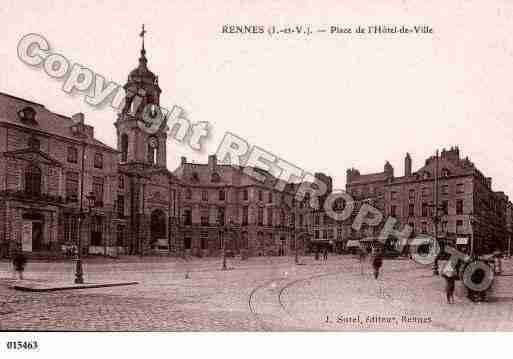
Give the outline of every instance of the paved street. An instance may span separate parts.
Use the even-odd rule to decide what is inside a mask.
[[[347,330],[410,330],[421,331],[444,330],[513,330],[513,261],[504,261],[504,275],[497,278],[492,300],[486,303],[472,303],[465,298],[461,283],[457,281],[456,304],[446,305],[443,291],[444,283],[440,277],[432,277],[430,268],[405,260],[385,260],[381,278],[376,282],[372,277],[369,262],[362,265],[352,256],[331,256],[327,262],[317,261],[310,257],[301,258],[304,265],[294,265],[291,257],[260,257],[247,260],[229,259],[229,271],[221,271],[221,259],[197,259],[186,262],[180,259],[162,257],[158,258],[85,259],[86,281],[139,281],[139,285],[132,286],[61,291],[44,293],[20,292],[7,288],[11,282],[10,263],[0,261],[0,330],[155,330],[178,331]],[[40,262],[28,263],[26,275],[28,281],[62,281],[64,277],[73,282],[73,264],[69,262]],[[184,278],[187,271],[190,279]]]

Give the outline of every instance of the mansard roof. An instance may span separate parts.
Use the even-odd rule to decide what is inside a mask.
[[[49,111],[45,106],[35,102],[8,94],[0,92],[0,124],[8,124],[29,130],[37,131],[52,135],[63,137],[75,141],[83,141],[88,144],[100,147],[108,151],[118,152],[117,150],[105,144],[94,137],[92,126],[83,124],[84,131],[80,137],[71,129],[77,124],[69,117]],[[20,113],[25,109],[31,109],[35,115],[33,120],[25,121],[20,117]]]

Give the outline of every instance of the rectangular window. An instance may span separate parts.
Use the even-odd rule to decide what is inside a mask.
[[[304,226],[304,218],[303,214],[300,214],[299,219],[299,226],[302,227]]]
[[[77,163],[78,161],[78,151],[76,147],[72,146],[69,146],[67,152],[67,161],[70,163]]]
[[[183,216],[183,221],[184,225],[192,225],[192,213],[191,209],[184,209]]]
[[[202,192],[202,201],[208,201],[208,191],[204,190]]]
[[[94,216],[92,217],[91,236],[91,246],[101,246],[102,244],[102,217],[98,216]]]
[[[246,201],[248,200],[248,191],[249,190],[245,189],[243,191],[243,200]]]
[[[442,221],[442,232],[447,232],[448,221]]]
[[[201,231],[201,235],[200,244],[202,250],[203,250],[207,249],[208,245],[208,232],[204,231],[202,233]]]
[[[261,201],[263,200],[263,194],[262,190],[258,190],[258,200]]]
[[[397,198],[397,192],[395,191],[391,191],[390,194],[390,199],[392,200],[396,200]]]
[[[225,192],[224,190],[220,190],[219,193],[219,199],[220,201],[224,201],[225,199]]]
[[[94,168],[102,169],[103,167],[103,154],[101,153],[96,153],[94,156]]]
[[[267,211],[267,226],[273,226],[273,210],[272,208],[268,208]]]
[[[314,238],[319,239],[320,238],[319,235],[319,230],[315,230],[314,233]]]
[[[218,207],[218,224],[222,226],[226,225],[225,224],[225,209],[222,207]]]
[[[314,218],[314,224],[316,225],[320,225],[320,217],[317,213]]]
[[[443,200],[441,203],[441,211],[442,215],[448,215],[448,202],[449,204],[448,200]]]
[[[412,234],[415,233],[415,223],[413,222],[411,222],[408,224],[411,229],[411,232]]]
[[[290,226],[293,227],[295,226],[295,213],[291,213],[290,216]]]
[[[263,209],[264,208],[260,207],[258,209],[258,224],[259,226],[263,226],[263,219],[264,215],[263,213]]]
[[[423,234],[426,234],[427,232],[427,222],[422,222],[421,226],[421,230]]]
[[[273,201],[273,194],[274,193],[270,192],[268,194],[268,203],[272,203]]]
[[[76,172],[68,172],[66,175],[66,200],[69,202],[74,202],[78,201],[79,176],[80,175]]]
[[[323,230],[323,239],[327,239],[327,230]]]
[[[248,225],[248,223],[249,211],[248,206],[244,206],[242,210],[242,225]]]
[[[461,194],[464,193],[464,184],[462,183],[458,183],[460,184],[457,184],[456,188],[456,192],[457,194]]]
[[[447,185],[442,185],[442,194],[444,195],[448,195],[449,193],[449,186]]]
[[[415,216],[415,206],[412,202],[410,205],[409,203],[408,212],[408,216],[413,217]]]
[[[184,240],[184,249],[189,250],[187,249],[191,249],[191,242],[192,242],[190,237],[185,237]]]
[[[208,226],[209,224],[209,213],[208,209],[202,209],[201,211],[201,215],[200,219],[202,227],[203,226]]]
[[[93,177],[93,191],[92,191],[95,197],[95,206],[99,207],[103,207],[104,189],[104,182],[103,178],[99,177]]]
[[[116,246],[121,247],[125,246],[124,245],[124,226],[120,225],[117,225],[116,238]]]
[[[118,195],[117,198],[117,212],[119,217],[122,218],[124,217],[125,213],[125,200],[124,195]]]
[[[414,189],[410,189],[409,192],[409,198],[410,200],[414,200],[415,198],[415,191]]]
[[[421,193],[422,197],[426,197],[428,195],[428,191],[427,187],[423,187]]]
[[[423,204],[422,202],[422,217],[427,217],[428,215],[428,211],[429,207],[428,203],[424,202]]]
[[[65,218],[64,235],[64,239],[66,243],[71,244],[76,243],[77,239],[78,227],[78,218],[72,215],[67,215]]]
[[[458,234],[463,232],[463,221],[461,220],[457,220],[456,223],[456,233],[458,233]]]
[[[462,201],[461,199],[456,201],[456,214],[461,215],[459,214],[463,214],[463,199]]]
[[[390,216],[395,217],[397,217],[397,207],[396,205],[392,205],[391,207],[390,205]]]

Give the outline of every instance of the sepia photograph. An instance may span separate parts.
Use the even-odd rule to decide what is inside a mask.
[[[257,333],[270,333],[270,340],[298,345],[299,356],[316,356],[300,351],[306,337],[350,342],[357,332],[360,345],[373,341],[375,333],[409,335],[421,332],[420,343],[456,332],[512,333],[513,329],[513,93],[509,87],[513,73],[513,4],[507,1],[327,0],[150,1],[3,1],[1,6],[0,75],[0,353],[39,352],[50,356],[57,340],[103,348],[104,339],[91,339],[106,332],[119,336],[118,345],[143,345],[142,333],[160,343],[185,342],[191,333],[202,334],[186,346],[241,338],[234,356],[243,356],[249,345],[261,346]],[[222,355],[228,346],[205,345],[203,355]]]

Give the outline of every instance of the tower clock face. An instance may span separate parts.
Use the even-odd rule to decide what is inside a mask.
[[[158,139],[155,137],[153,136],[149,138],[149,143],[152,148],[157,148],[158,146]]]

